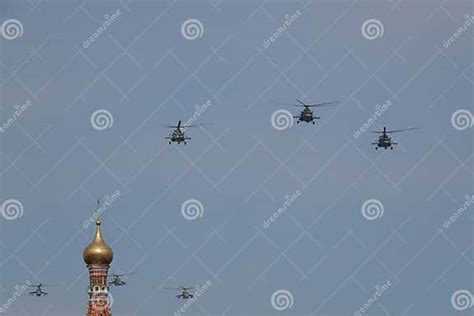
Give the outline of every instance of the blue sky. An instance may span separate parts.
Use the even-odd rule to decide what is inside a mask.
[[[131,0],[111,1],[5,0],[0,3],[2,29],[0,39],[1,144],[0,305],[15,297],[5,315],[81,315],[87,308],[87,271],[81,253],[94,234],[93,225],[83,225],[94,212],[96,199],[121,193],[101,214],[104,237],[115,253],[110,272],[134,271],[126,288],[111,287],[113,315],[171,315],[184,305],[165,286],[213,283],[184,313],[188,315],[351,315],[359,312],[368,315],[455,315],[472,312],[472,307],[452,299],[461,296],[473,302],[473,206],[466,204],[473,192],[473,44],[473,1],[342,1],[155,1]],[[319,119],[315,125],[286,120],[287,111],[296,116],[299,109],[290,105],[297,98],[309,103],[340,101],[337,106],[316,108]],[[399,144],[392,150],[376,150],[371,144],[378,136],[366,131],[356,138],[353,133],[365,125],[371,130],[417,127],[415,131],[392,135]],[[164,138],[171,130],[161,126],[191,119],[196,123],[215,123],[185,131],[192,138],[187,145],[169,144]],[[48,297],[15,296],[15,286],[28,282],[52,284]],[[373,303],[371,299],[383,284],[391,284]],[[283,127],[271,120],[274,113],[282,113]],[[362,209],[368,200],[375,208]]]

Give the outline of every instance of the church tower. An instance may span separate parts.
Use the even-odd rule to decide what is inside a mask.
[[[102,236],[101,229],[101,223],[100,219],[96,219],[96,232],[93,241],[84,249],[83,258],[89,270],[89,282],[88,291],[89,297],[88,308],[86,316],[112,316],[109,306],[109,289],[107,279],[107,277],[109,266],[113,259],[113,254],[112,250],[105,242]]]

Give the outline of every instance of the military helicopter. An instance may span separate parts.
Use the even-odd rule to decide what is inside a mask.
[[[390,147],[391,150],[393,150],[393,145],[397,145],[398,143],[392,141],[390,137],[386,134],[393,133],[394,133],[406,131],[417,129],[418,128],[412,128],[397,130],[387,131],[385,126],[382,131],[371,131],[372,133],[376,133],[383,134],[379,136],[378,142],[374,142],[370,144],[375,145],[376,145],[375,149],[377,150],[379,147],[382,148],[386,149]]]
[[[208,124],[203,124],[185,125],[181,125],[181,119],[176,126],[172,125],[163,125],[166,127],[176,129],[168,136],[164,139],[168,139],[170,144],[173,142],[177,142],[179,145],[182,141],[185,145],[188,142],[186,141],[191,139],[191,138],[185,136],[185,132],[180,129],[183,128],[188,128],[201,126],[206,125],[210,125]]]
[[[38,296],[36,297],[47,296],[48,294],[48,293],[41,290],[43,289],[41,289],[44,285],[42,284],[38,284],[40,285],[28,285],[31,287],[37,288],[29,293],[30,296]]]
[[[109,285],[118,286],[124,286],[128,283],[126,281],[122,280],[122,277],[125,276],[129,275],[134,274],[134,272],[131,272],[127,273],[117,274],[113,273],[110,275],[111,279],[108,283]]]
[[[303,102],[299,100],[295,100],[300,104],[293,104],[293,106],[299,106],[297,107],[303,106],[304,108],[299,115],[295,116],[292,117],[294,118],[298,118],[297,123],[298,125],[300,121],[315,124],[315,119],[320,119],[320,117],[314,115],[313,111],[309,108],[313,107],[324,106],[329,106],[337,104],[339,102],[330,102],[315,104],[310,105]]]
[[[166,288],[164,289],[175,290],[181,291],[181,293],[175,296],[179,299],[190,299],[194,297],[195,296],[188,291],[197,288],[195,287],[187,287],[179,286],[175,288]]]

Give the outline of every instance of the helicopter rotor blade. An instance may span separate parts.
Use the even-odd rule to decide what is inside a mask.
[[[41,283],[37,285],[29,285],[27,286],[35,288],[50,287],[55,287],[60,285],[58,284],[45,284]]]
[[[185,125],[181,124],[177,125],[169,125],[161,124],[161,126],[168,128],[172,128],[176,129],[181,128],[190,128],[202,126],[212,125],[215,123],[209,123],[205,124],[199,124]]]
[[[193,289],[196,287],[194,286],[191,287],[179,286],[179,289],[182,290],[188,290]]]
[[[307,105],[305,106],[310,107],[326,106],[333,106],[339,103],[340,102],[337,101],[333,102],[326,102],[317,104]]]
[[[386,131],[388,130],[380,131],[369,131],[372,133],[394,133],[406,131],[412,130],[416,130],[420,128],[408,128],[406,129],[394,130]]]
[[[292,106],[299,107],[303,106],[304,107],[310,108],[311,107],[328,106],[334,106],[339,103],[338,101],[332,102],[327,102],[315,104],[305,104],[298,100],[296,100],[302,103],[300,104],[292,104]]]
[[[394,133],[407,131],[411,130],[415,130],[419,128],[406,128],[408,129],[404,129],[396,130],[386,131],[386,133]]]
[[[212,125],[215,123],[205,123],[203,124],[184,125],[181,125],[181,128],[191,128],[195,127],[204,126]]]
[[[178,126],[176,125],[169,125],[161,124],[161,126],[169,128],[178,128]]]
[[[124,276],[129,275],[137,273],[133,271],[129,272],[126,272],[118,274],[116,273],[111,273],[110,277],[111,276]]]
[[[307,106],[305,103],[300,100],[297,99],[296,101],[302,105],[305,106]]]
[[[195,124],[193,125],[182,125],[181,128],[192,128],[200,126],[200,125]]]

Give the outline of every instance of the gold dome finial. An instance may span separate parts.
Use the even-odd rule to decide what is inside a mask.
[[[113,252],[111,248],[107,245],[102,236],[101,230],[100,228],[101,224],[101,220],[97,216],[96,223],[96,232],[95,236],[93,240],[84,250],[83,254],[83,258],[86,264],[110,264],[113,259]]]

